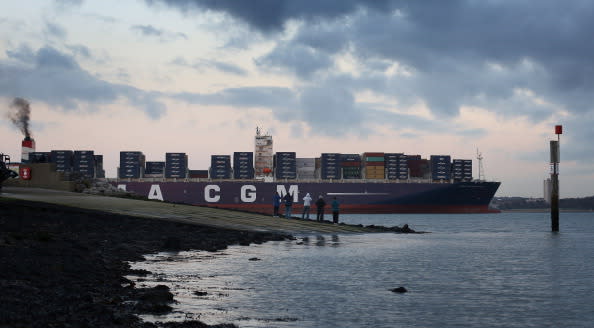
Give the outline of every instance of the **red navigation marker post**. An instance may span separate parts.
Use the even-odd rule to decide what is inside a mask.
[[[555,125],[555,133],[557,136],[557,140],[550,140],[550,154],[551,176],[551,226],[552,232],[559,232],[559,182],[558,177],[559,173],[560,151],[560,136],[562,133],[562,125]]]

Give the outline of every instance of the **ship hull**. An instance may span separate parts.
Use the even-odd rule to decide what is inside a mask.
[[[420,183],[364,182],[288,182],[232,181],[176,182],[120,181],[111,183],[119,188],[154,199],[171,202],[210,207],[241,210],[269,214],[273,212],[272,199],[275,192],[284,195],[288,193],[294,197],[293,215],[299,215],[303,207],[303,198],[308,192],[313,199],[311,213],[315,212],[314,202],[321,194],[327,202],[326,213],[330,213],[330,203],[335,196],[339,200],[341,213],[488,213],[497,211],[489,208],[489,204],[500,184],[499,182]]]

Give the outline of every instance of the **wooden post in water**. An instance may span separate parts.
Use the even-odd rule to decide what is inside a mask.
[[[562,125],[556,125],[555,130],[558,140],[550,140],[550,153],[551,175],[551,198],[550,202],[551,206],[551,226],[552,232],[559,232],[559,182],[558,177],[559,173],[560,151],[560,134],[562,134]]]

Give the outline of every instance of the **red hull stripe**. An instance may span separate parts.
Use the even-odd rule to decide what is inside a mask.
[[[459,214],[482,213],[497,213],[501,212],[483,205],[447,206],[426,205],[422,206],[408,205],[375,205],[341,205],[340,209],[340,213],[345,214],[395,214],[399,213],[420,214],[442,214],[446,213]],[[249,212],[270,214],[274,213],[272,205],[254,204],[213,204],[208,207],[227,209],[235,209]],[[303,211],[303,205],[296,205],[292,207],[292,215],[296,216],[300,216]],[[317,210],[315,206],[310,209],[310,217],[315,214]],[[326,214],[331,213],[331,208],[327,206],[325,209]],[[284,214],[284,206],[280,205],[279,212]]]

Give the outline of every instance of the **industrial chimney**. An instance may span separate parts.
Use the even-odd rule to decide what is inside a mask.
[[[35,143],[34,139],[29,136],[27,136],[23,139],[22,144],[22,151],[21,162],[24,163],[29,163],[30,157],[29,159],[29,154],[33,152],[35,152]]]

